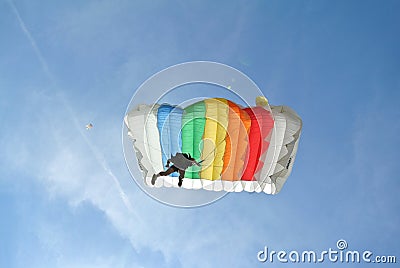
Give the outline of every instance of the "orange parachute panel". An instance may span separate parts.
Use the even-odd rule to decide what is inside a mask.
[[[228,100],[229,110],[229,122],[227,131],[226,144],[224,158],[223,157],[224,162],[222,180],[231,181],[235,181],[240,180],[242,170],[243,170],[248,142],[248,138],[247,136],[249,128],[251,124],[250,118],[248,117],[247,113],[243,111],[238,105]]]

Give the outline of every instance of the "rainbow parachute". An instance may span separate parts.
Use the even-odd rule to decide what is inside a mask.
[[[258,97],[256,101],[257,106],[244,108],[227,99],[217,98],[211,98],[202,100],[183,108],[168,104],[140,105],[130,111],[125,117],[125,123],[128,129],[128,135],[132,138],[139,166],[147,185],[153,187],[150,182],[152,175],[158,173],[163,170],[167,160],[178,152],[188,153],[197,161],[202,162],[201,167],[194,166],[187,169],[182,187],[188,189],[203,189],[217,191],[239,192],[244,190],[250,192],[264,192],[270,194],[275,194],[279,192],[291,172],[297,149],[302,126],[302,122],[299,116],[291,109],[285,106],[270,106],[264,97]],[[154,187],[177,187],[178,178],[174,173],[170,176],[163,176],[158,179]]]

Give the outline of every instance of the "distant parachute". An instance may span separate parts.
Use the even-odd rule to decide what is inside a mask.
[[[257,97],[255,107],[242,107],[229,100],[221,98],[210,98],[199,101],[183,108],[168,104],[140,105],[129,111],[124,120],[128,130],[128,135],[132,138],[139,166],[142,171],[146,184],[153,187],[150,183],[152,175],[162,171],[168,159],[177,152],[189,153],[196,161],[202,161],[201,167],[194,166],[187,169],[182,187],[188,189],[200,189],[235,192],[245,191],[252,192],[264,192],[270,194],[275,194],[279,192],[291,172],[297,151],[302,125],[300,117],[291,109],[285,106],[268,106],[268,101],[263,97]],[[156,182],[155,187],[177,187],[177,178],[162,176]]]
[[[91,130],[89,129],[93,128],[93,125],[94,124],[90,123],[86,125],[86,130]]]

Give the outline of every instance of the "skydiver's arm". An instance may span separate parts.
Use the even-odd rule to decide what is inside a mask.
[[[170,159],[168,159],[165,167],[167,167],[168,168],[170,164]]]
[[[196,162],[198,161],[192,160],[194,166],[195,165],[196,165],[200,167],[200,163]]]

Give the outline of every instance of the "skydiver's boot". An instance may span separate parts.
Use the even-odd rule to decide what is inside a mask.
[[[155,173],[152,177],[151,184],[154,185],[156,181],[156,180],[158,177],[157,173],[156,175]]]
[[[183,179],[185,175],[185,171],[184,170],[180,170],[178,171],[179,173],[179,179],[178,186],[181,187],[182,185]]]

